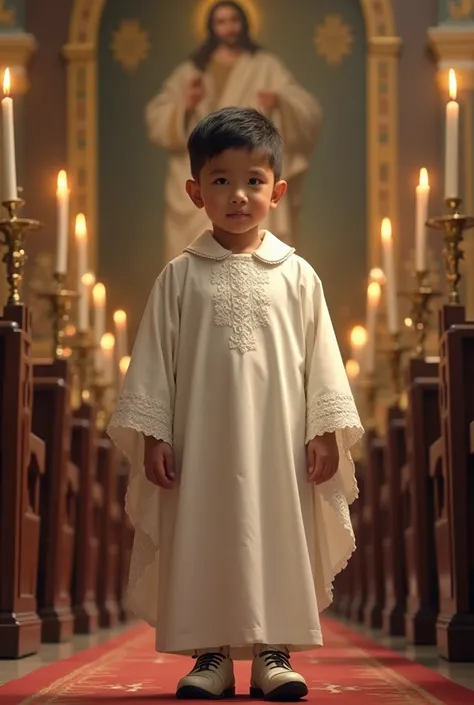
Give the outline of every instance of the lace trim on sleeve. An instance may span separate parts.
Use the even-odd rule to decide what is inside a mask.
[[[138,393],[127,393],[120,397],[117,406],[110,422],[110,428],[116,427],[120,427],[132,429],[147,436],[152,436],[167,443],[172,444],[173,439],[172,420],[172,414],[170,409],[164,404],[154,399]]]
[[[316,436],[343,430],[343,447],[345,453],[363,436],[363,430],[353,398],[351,394],[332,391],[311,400],[308,405],[306,428],[306,439],[307,443]]]

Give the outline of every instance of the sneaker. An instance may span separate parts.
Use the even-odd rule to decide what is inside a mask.
[[[232,697],[235,695],[235,680],[232,660],[225,654],[213,651],[202,653],[196,657],[196,664],[190,673],[179,681],[176,694],[178,699],[216,699]]]
[[[263,698],[267,700],[292,702],[300,700],[308,694],[308,689],[304,678],[293,670],[290,663],[289,652],[280,648],[268,647],[258,653],[253,660],[251,677],[250,696],[256,698]]]

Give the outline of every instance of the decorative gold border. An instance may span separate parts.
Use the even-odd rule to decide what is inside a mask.
[[[369,267],[379,265],[380,239],[380,225],[383,217],[391,217],[396,235],[398,224],[398,186],[397,163],[398,137],[398,57],[401,40],[395,33],[395,23],[392,0],[360,0],[366,27],[367,55],[367,168]],[[68,164],[74,196],[72,212],[83,211],[88,219],[91,267],[95,268],[97,260],[97,47],[100,21],[106,0],[74,0],[70,24],[69,41],[63,50],[68,62]]]

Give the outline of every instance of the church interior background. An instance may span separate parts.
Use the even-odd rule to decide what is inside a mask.
[[[387,444],[394,390],[398,396],[397,409],[409,419],[415,415],[400,359],[414,354],[432,361],[439,360],[440,342],[437,313],[447,301],[465,306],[465,327],[474,319],[474,236],[466,229],[461,247],[464,255],[460,265],[459,302],[446,275],[442,231],[418,225],[420,170],[426,169],[429,180],[427,218],[446,215],[446,144],[449,138],[449,72],[454,70],[459,104],[459,196],[463,213],[474,214],[474,1],[462,0],[238,0],[249,18],[252,35],[264,48],[278,56],[300,84],[319,101],[324,117],[303,187],[296,250],[312,264],[322,280],[347,368],[368,429]],[[42,227],[25,235],[26,262],[22,295],[32,316],[31,359],[45,361],[54,349],[51,287],[59,283],[74,291],[82,275],[90,275],[87,303],[73,301],[60,361],[71,365],[73,401],[81,376],[72,339],[81,317],[94,332],[110,373],[107,390],[99,390],[101,417],[108,412],[103,398],[119,385],[148,294],[163,264],[163,226],[169,153],[151,143],[145,123],[145,108],[167,78],[205,36],[205,20],[215,0],[0,0],[0,70],[10,69],[15,119],[16,169],[24,205],[20,216],[37,220]],[[342,584],[332,619],[376,645],[363,656],[364,642],[356,642],[361,668],[388,669],[377,649],[390,648],[413,664],[425,664],[440,690],[415,673],[415,682],[427,685],[410,691],[401,675],[391,683],[401,702],[469,703],[473,693],[444,690],[443,680],[474,690],[474,532],[472,520],[465,532],[466,570],[463,574],[472,592],[463,608],[466,638],[473,651],[461,658],[449,657],[433,640],[412,644],[409,633],[381,632],[382,622],[351,618],[347,600],[355,595],[357,576]],[[40,646],[20,661],[9,656],[0,662],[0,698],[5,687],[5,703],[30,702],[29,682],[15,692],[14,679],[42,671],[42,667],[117,638],[124,639],[132,623],[67,638],[61,645]],[[464,485],[467,497],[473,498],[474,401],[452,397],[453,405],[463,409],[472,446],[466,456],[471,479]],[[474,349],[471,342],[459,359],[474,399]],[[66,234],[69,255],[62,280],[56,277],[61,226]],[[67,171],[68,210],[56,192],[59,171]],[[10,287],[4,265],[0,273],[0,294],[5,302]],[[432,310],[428,321],[419,318],[419,294]],[[323,696],[340,692],[352,697],[349,686],[327,686]],[[425,258],[423,292],[416,274],[420,255]],[[6,201],[11,183],[2,171],[0,189]],[[373,451],[361,447],[357,461],[364,466]],[[383,244],[382,231],[390,219],[391,242]],[[371,701],[363,685],[351,689]],[[93,282],[105,285],[92,297]],[[423,350],[415,350],[421,331]],[[427,237],[423,255],[416,250]],[[5,127],[2,160],[8,142]],[[3,623],[0,616],[0,656]],[[2,475],[9,472],[2,458]],[[52,702],[43,693],[39,702]],[[67,702],[64,693],[54,702]]]

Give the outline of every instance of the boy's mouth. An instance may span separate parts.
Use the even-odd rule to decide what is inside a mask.
[[[250,216],[250,214],[242,211],[238,211],[238,212],[233,213],[229,213],[228,212],[227,217],[235,219],[242,219],[246,218]]]

